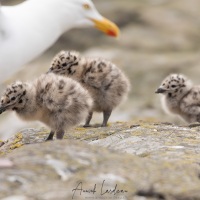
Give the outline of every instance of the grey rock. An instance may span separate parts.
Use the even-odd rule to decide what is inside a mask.
[[[65,135],[65,140],[48,142],[41,142],[38,138],[48,135],[48,130],[43,129],[41,130],[27,129],[28,133],[32,136],[31,144],[26,144],[26,140],[22,138],[26,135],[24,130],[13,138],[9,139],[0,149],[0,153],[7,159],[11,161],[14,165],[0,169],[0,198],[11,198],[16,196],[19,200],[23,199],[34,199],[47,200],[59,199],[57,200],[72,199],[74,193],[76,199],[100,199],[104,198],[109,199],[118,198],[130,200],[157,199],[175,200],[178,199],[200,199],[200,181],[199,177],[200,171],[199,147],[200,139],[199,135],[200,131],[200,127],[178,126],[167,123],[136,121],[129,122],[120,122],[112,124],[106,128],[91,128],[87,129],[79,127]],[[86,192],[78,190],[72,190],[76,188],[80,189],[81,185],[83,190],[90,190]],[[15,148],[10,148],[15,140]],[[93,195],[92,191],[96,183],[96,187]],[[114,195],[117,189],[121,191]],[[106,190],[111,191],[102,195]],[[12,197],[9,189],[12,188]]]
[[[29,198],[25,196],[17,195],[13,195],[15,196],[9,196],[5,198],[1,199],[4,200],[34,200],[31,198]]]

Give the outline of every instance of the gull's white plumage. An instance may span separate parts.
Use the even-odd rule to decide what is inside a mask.
[[[99,14],[91,0],[28,0],[15,6],[1,6],[0,13],[0,78],[1,82],[9,77],[13,73],[17,71],[20,67],[29,62],[44,52],[48,48],[66,31],[74,27],[94,26],[106,33],[115,36],[118,34],[118,30],[116,26],[104,18]],[[89,5],[89,9],[83,7],[87,4]],[[102,28],[102,23],[106,26]]]

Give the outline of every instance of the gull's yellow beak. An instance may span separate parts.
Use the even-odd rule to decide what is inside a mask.
[[[96,28],[101,31],[110,36],[114,37],[118,37],[120,33],[120,31],[117,25],[112,22],[109,20],[105,18],[101,19],[103,20],[90,19],[94,22]]]

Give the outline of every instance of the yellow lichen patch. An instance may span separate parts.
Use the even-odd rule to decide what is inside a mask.
[[[85,131],[87,129],[83,127],[78,127],[74,129],[77,131]]]
[[[73,138],[80,138],[84,136],[86,132],[82,132],[84,131],[80,132],[73,132],[72,135],[70,134]]]
[[[126,122],[120,121],[116,121],[116,123],[120,124],[124,124]]]
[[[10,146],[11,151],[12,150],[20,147],[24,145],[20,143],[16,143],[18,144],[14,144]]]
[[[17,133],[16,136],[16,138],[21,139],[23,138],[22,133]]]
[[[15,144],[21,141],[23,137],[21,133],[17,133],[15,136],[16,138],[13,143],[14,144]]]
[[[21,141],[22,141],[23,137],[22,133],[17,133],[15,136],[16,139],[12,142],[10,146],[10,150],[11,150],[21,147],[23,145]]]
[[[167,147],[178,145],[180,145],[180,142],[170,141],[168,141],[163,144]]]
[[[50,132],[51,131],[40,131],[42,132],[37,132],[37,138],[40,138],[41,139],[48,136]]]
[[[142,131],[138,130],[137,130],[130,133],[134,136],[140,136],[144,133]]]
[[[41,135],[49,134],[51,132],[47,130],[43,131],[37,132],[38,135],[43,134]]]
[[[144,153],[137,155],[140,157],[147,157],[151,155],[149,152],[144,152]]]
[[[155,129],[155,126],[150,124],[144,123],[139,125],[142,127],[148,129]]]
[[[109,134],[104,133],[100,133],[100,135],[96,135],[97,138],[99,139],[103,139],[107,137],[108,135]],[[110,136],[111,135],[109,135],[109,136]]]
[[[190,144],[199,144],[199,141],[194,138],[184,138],[183,142]]]
[[[0,152],[0,156],[6,155],[5,154],[5,152]]]

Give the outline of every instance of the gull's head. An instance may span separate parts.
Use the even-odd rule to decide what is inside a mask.
[[[172,97],[179,95],[179,96],[183,94],[184,94],[190,90],[192,86],[192,82],[185,76],[180,74],[169,74],[171,75],[167,76],[156,91],[156,93],[161,93],[165,95],[169,95],[167,96]]]
[[[49,69],[48,73],[53,73],[66,76],[71,77],[75,79],[79,79],[81,77],[84,70],[84,66],[86,63],[86,62],[85,58],[81,56],[79,52],[73,51],[61,51],[53,58],[50,69]]]
[[[17,108],[20,108],[24,106],[26,100],[25,96],[26,94],[26,90],[21,82],[18,81],[8,86],[6,89],[4,93],[1,97],[0,102],[0,114],[6,111],[7,110],[17,110]]]
[[[72,14],[70,15],[74,17],[70,19],[73,20],[74,26],[75,27],[83,27],[92,26],[110,36],[116,37],[119,36],[120,31],[116,24],[115,24],[101,15],[97,10],[91,0],[60,0],[58,1],[62,1],[65,3],[62,5],[66,5],[66,8],[62,8],[67,10],[65,11]]]

